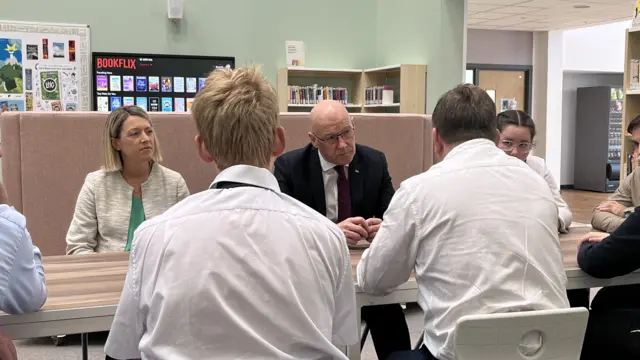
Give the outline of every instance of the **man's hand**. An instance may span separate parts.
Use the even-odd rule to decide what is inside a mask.
[[[619,202],[615,201],[607,200],[609,201],[605,201],[598,206],[597,209],[601,211],[608,212],[620,217],[624,217],[624,215],[625,207],[621,204]]]
[[[345,235],[348,245],[352,246],[357,244],[359,240],[368,238],[369,230],[368,224],[364,218],[360,217],[351,217],[353,218],[348,218],[337,224]]]
[[[599,242],[603,240],[605,238],[609,236],[609,234],[608,233],[600,232],[589,232],[581,238],[579,239],[577,247],[580,249],[581,245],[586,242]]]
[[[366,220],[366,222],[368,226],[368,233],[367,240],[371,242],[374,238],[378,231],[381,225],[382,221],[382,219],[376,218],[370,218]]]

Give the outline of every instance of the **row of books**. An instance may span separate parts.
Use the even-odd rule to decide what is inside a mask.
[[[365,105],[378,104],[383,104],[383,95],[385,90],[389,91],[393,90],[392,86],[384,85],[382,86],[377,86],[369,87],[365,89]],[[389,100],[393,103],[393,98]],[[390,97],[393,97],[392,92]]]
[[[319,86],[316,84],[309,86],[288,86],[289,94],[289,104],[316,104],[322,100],[336,100],[346,105],[348,102],[348,88],[336,87]]]

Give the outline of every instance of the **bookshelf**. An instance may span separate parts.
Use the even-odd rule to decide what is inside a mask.
[[[310,111],[316,103],[315,99],[332,98],[343,101],[349,112],[364,112],[377,113],[381,112],[410,113],[424,114],[426,103],[426,65],[401,64],[368,69],[339,69],[295,67],[284,67],[279,70],[277,80],[278,101],[280,112],[297,111]],[[382,95],[382,86],[393,90],[393,98],[391,102],[382,104],[380,100]],[[368,91],[369,87],[381,90],[375,94],[377,101],[366,101],[367,96],[371,96],[372,92]]]
[[[624,93],[622,123],[622,129],[621,133],[624,134],[621,144],[621,160],[623,163],[620,173],[620,181],[623,181],[624,177],[638,166],[637,145],[627,132],[627,127],[630,121],[638,115],[640,115],[640,88],[638,60],[640,60],[640,29],[627,29],[626,34],[625,69],[624,72]]]

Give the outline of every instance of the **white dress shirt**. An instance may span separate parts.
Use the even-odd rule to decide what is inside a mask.
[[[329,162],[321,155],[319,151],[318,152],[322,169],[326,209],[326,216],[330,221],[336,222],[338,218],[338,186],[337,188],[338,173],[335,169],[336,165]],[[348,180],[348,165],[345,165],[345,175]]]
[[[453,149],[442,162],[433,166],[426,172],[404,181],[394,196],[384,216],[384,221],[370,248],[365,251],[358,267],[358,284],[365,293],[385,294],[407,281],[414,270],[419,292],[419,303],[425,314],[424,344],[436,358],[454,360],[453,333],[456,322],[463,315],[563,308],[569,307],[566,291],[566,278],[557,230],[557,209],[548,187],[541,177],[535,176],[524,162],[507,155],[489,140],[477,139],[462,143]]]
[[[527,157],[526,163],[538,174],[546,181],[552,194],[557,207],[558,207],[558,230],[563,233],[567,233],[572,222],[572,213],[567,204],[563,199],[560,193],[559,188],[546,164],[545,160],[536,156],[531,155]]]
[[[355,294],[349,253],[343,234],[337,226],[311,208],[280,192],[276,178],[268,170],[239,164],[222,171],[211,186],[221,182],[241,182],[254,186],[228,189],[212,189],[190,196],[161,215],[143,223],[136,232],[124,288],[105,348],[105,353],[114,358],[171,359],[347,359],[335,345],[349,345],[358,343]]]

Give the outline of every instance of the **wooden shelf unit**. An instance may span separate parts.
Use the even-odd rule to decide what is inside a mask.
[[[289,86],[309,86],[315,84],[319,86],[344,87],[348,88],[347,109],[351,112],[394,112],[424,114],[426,107],[426,77],[427,65],[402,64],[368,69],[338,69],[294,67],[284,67],[279,70],[277,80],[277,87],[279,108],[281,112],[311,109],[315,104],[289,104]],[[381,85],[391,85],[394,89],[394,104],[371,104],[365,105],[365,88]]]
[[[630,80],[631,68],[630,63],[631,59],[636,59],[640,60],[640,33],[639,29],[630,29],[626,31],[625,67],[624,74],[624,89],[622,127],[622,134],[624,134],[621,144],[621,158],[620,181],[622,182],[627,173],[630,165],[628,161],[628,154],[632,153],[636,151],[636,145],[630,136],[627,132],[627,127],[630,121],[640,114],[640,90],[636,89],[630,90]],[[637,165],[632,167],[635,169]]]

